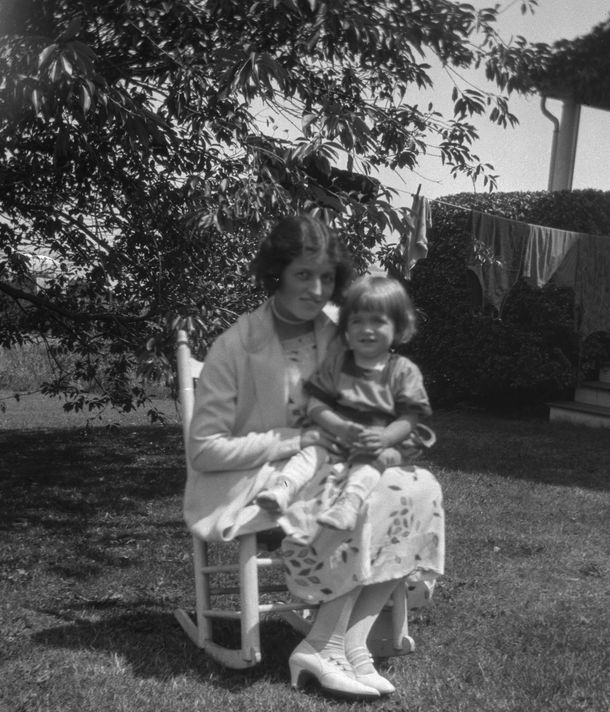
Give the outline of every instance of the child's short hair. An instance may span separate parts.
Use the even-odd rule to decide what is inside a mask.
[[[417,317],[412,301],[403,287],[398,281],[392,278],[380,275],[367,275],[354,281],[346,291],[344,300],[340,310],[338,327],[341,334],[346,334],[349,316],[355,312],[368,311],[379,311],[385,314],[392,320],[395,330],[395,337],[393,346],[407,342],[415,335],[417,328]]]

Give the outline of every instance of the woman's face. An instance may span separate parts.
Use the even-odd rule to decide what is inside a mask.
[[[275,305],[280,315],[290,319],[306,321],[312,320],[319,314],[334,291],[336,267],[325,252],[313,254],[305,254],[296,258],[285,268],[280,277],[280,284],[275,296]]]

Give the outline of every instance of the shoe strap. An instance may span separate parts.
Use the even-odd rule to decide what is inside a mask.
[[[332,653],[327,656],[322,656],[324,659],[340,668],[341,670],[346,671],[352,672],[352,667],[346,658],[336,654]]]
[[[354,670],[363,665],[373,666],[373,659],[368,649],[364,647],[358,647],[347,651],[347,659]]]

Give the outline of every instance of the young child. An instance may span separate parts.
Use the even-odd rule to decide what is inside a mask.
[[[308,414],[311,420],[332,435],[347,459],[348,473],[342,493],[330,509],[318,517],[318,523],[336,529],[349,531],[354,529],[361,506],[376,485],[384,469],[403,464],[418,447],[432,445],[435,439],[433,432],[417,423],[420,417],[431,413],[420,369],[410,360],[391,351],[394,347],[411,339],[416,329],[416,315],[412,302],[399,282],[384,276],[366,276],[353,283],[348,290],[340,311],[338,327],[346,346],[327,358],[304,388],[309,395]],[[256,501],[263,509],[283,514],[299,490],[329,458],[329,452],[318,446],[309,446],[293,456],[273,485],[259,494]]]

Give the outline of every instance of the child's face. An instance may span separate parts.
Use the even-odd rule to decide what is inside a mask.
[[[395,327],[391,318],[381,311],[355,311],[348,317],[347,324],[346,338],[348,345],[353,351],[356,356],[372,361],[386,354],[392,345],[395,337]]]

